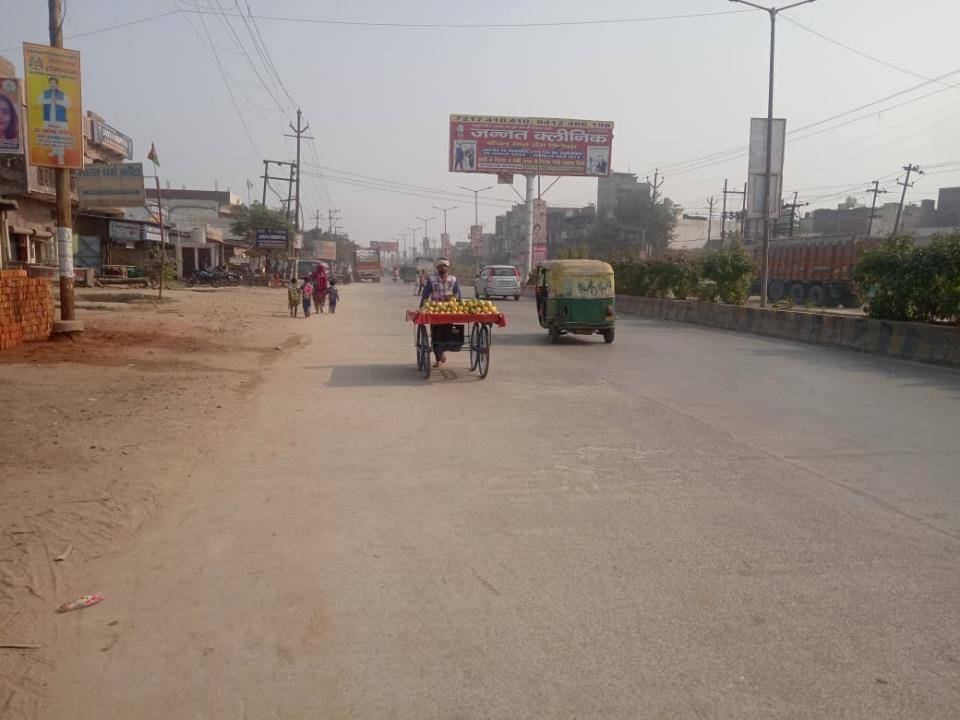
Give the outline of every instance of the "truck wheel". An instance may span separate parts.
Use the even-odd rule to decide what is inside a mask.
[[[800,283],[794,283],[790,289],[790,294],[795,304],[803,304],[806,295],[804,286]]]
[[[821,307],[824,305],[825,293],[824,288],[819,285],[814,285],[809,288],[807,295],[808,300],[813,306]]]
[[[775,278],[774,280],[770,281],[768,287],[768,299],[773,302],[777,302],[783,299],[786,293],[785,285],[783,281]]]
[[[521,296],[518,294],[513,296],[514,301],[519,301]]]

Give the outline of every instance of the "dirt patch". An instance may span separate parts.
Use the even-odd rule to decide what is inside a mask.
[[[137,299],[111,299],[115,313],[78,313],[88,326],[84,334],[25,345],[0,354],[0,394],[4,399],[4,412],[0,416],[0,448],[4,460],[0,474],[0,644],[36,645],[41,647],[0,649],[0,718],[34,718],[40,715],[53,662],[42,647],[55,639],[58,628],[53,608],[77,595],[99,592],[84,582],[84,563],[115,550],[169,499],[188,489],[193,470],[244,416],[245,400],[275,358],[302,343],[297,321],[287,318],[284,292],[262,288],[234,288],[210,293],[172,291],[163,305]],[[128,298],[138,293],[77,290],[78,305],[104,302],[101,297]]]

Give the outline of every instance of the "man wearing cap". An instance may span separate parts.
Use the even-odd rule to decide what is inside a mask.
[[[447,258],[439,258],[436,262],[436,273],[428,278],[421,294],[421,308],[427,301],[440,302],[447,302],[453,297],[462,300],[462,294],[456,277],[449,273],[450,263]],[[447,341],[452,333],[452,324],[433,325],[431,334],[434,344],[434,352],[436,359],[435,367],[441,366],[446,360],[445,355],[438,347],[437,343]]]

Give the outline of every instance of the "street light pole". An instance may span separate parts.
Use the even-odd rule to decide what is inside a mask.
[[[457,209],[458,206],[452,206],[448,208],[445,208],[437,206],[433,206],[433,209],[439,210],[443,212],[443,218],[444,226],[443,234],[446,235],[447,233],[447,212],[451,210]]]
[[[426,239],[429,237],[428,232],[428,222],[431,220],[436,219],[436,216],[426,217],[417,216],[417,219],[422,221],[424,224],[424,231],[423,238]]]
[[[475,197],[475,220],[474,225],[479,225],[478,216],[478,197],[479,193],[492,189],[496,186],[489,186],[484,188],[478,189],[474,189],[463,186],[458,186],[462,189],[474,193]]]
[[[415,258],[416,256],[417,249],[416,240],[416,234],[419,229],[414,227],[409,227],[406,229],[412,233],[412,245]]]
[[[776,18],[779,13],[801,5],[812,3],[817,0],[802,0],[783,7],[765,7],[746,0],[728,0],[732,2],[743,4],[768,13],[770,20],[770,45],[767,118],[766,127],[766,147],[763,210],[763,232],[762,247],[761,292],[760,302],[762,307],[766,307],[769,275],[769,247],[771,226],[770,221],[770,199],[772,180],[773,103],[774,99]]]

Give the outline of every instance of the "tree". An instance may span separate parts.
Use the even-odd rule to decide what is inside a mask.
[[[260,203],[253,203],[252,205],[243,207],[239,215],[231,225],[231,232],[238,237],[244,237],[252,246],[255,239],[256,231],[260,229],[283,229],[292,234],[294,229],[292,224],[282,212],[270,208]]]

